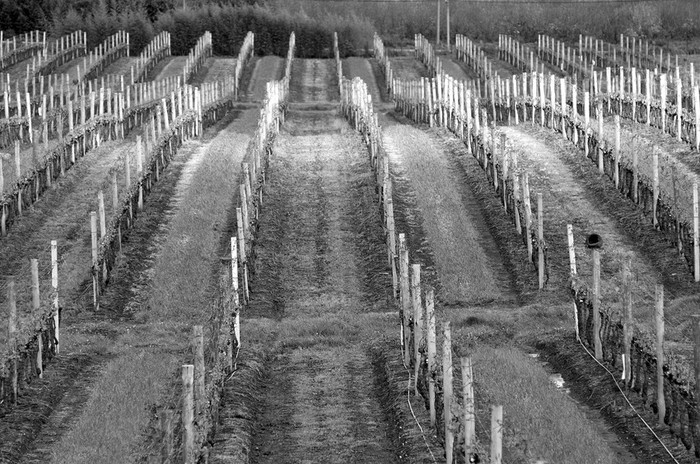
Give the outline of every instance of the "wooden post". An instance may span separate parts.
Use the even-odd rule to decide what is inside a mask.
[[[577,273],[576,263],[575,248],[574,237],[573,232],[573,228],[572,224],[567,224],[567,233],[568,245],[570,268],[570,275],[576,275]]]
[[[522,178],[523,200],[524,212],[525,220],[526,238],[526,242],[528,253],[528,258],[531,263],[532,261],[533,251],[532,247],[531,234],[532,223],[531,214],[531,208],[529,186],[529,181],[527,172],[524,172]]]
[[[413,320],[414,350],[413,354],[414,358],[414,393],[418,396],[418,377],[420,366],[421,356],[419,350],[421,341],[423,338],[423,310],[421,298],[420,273],[421,264],[413,264],[411,278],[411,295],[413,311]]]
[[[442,359],[443,381],[443,412],[445,440],[446,460],[446,464],[451,464],[453,460],[454,434],[452,427],[452,410],[453,388],[453,377],[452,352],[450,322],[446,321],[443,326],[443,354]]]
[[[700,315],[696,314],[692,316],[694,351],[694,377],[695,379],[694,398],[700,398]],[[690,426],[697,430],[700,425],[700,402],[696,401],[695,408],[696,408],[695,415],[695,423]]]
[[[693,238],[694,260],[694,278],[696,282],[700,282],[700,213],[698,195],[698,182],[696,181],[693,185]]]
[[[501,464],[502,460],[502,446],[503,424],[503,406],[499,405],[493,405],[491,408],[491,438],[490,455],[491,457],[490,464]]]
[[[652,147],[653,153],[652,163],[653,173],[653,224],[655,227],[658,226],[658,222],[657,211],[659,195],[659,167],[658,150],[656,146]]]
[[[615,188],[619,190],[619,184],[620,180],[619,176],[620,166],[620,159],[621,137],[620,116],[615,114],[614,118],[615,124],[615,134],[614,157],[615,163],[613,176],[614,178]]]
[[[434,309],[434,289],[429,288],[426,293],[426,307],[427,329],[427,340],[429,388],[429,399],[430,419],[431,427],[435,427],[436,423],[435,395],[436,355],[436,325]]]
[[[600,317],[600,251],[597,249],[593,249],[593,293],[594,291],[593,300],[593,331],[595,356],[597,360],[602,360],[602,347],[600,337],[601,322]]]
[[[192,343],[194,355],[194,405],[196,418],[199,418],[204,412],[206,402],[205,393],[205,376],[204,353],[204,345],[203,328],[200,324],[193,326],[193,338]]]
[[[467,462],[470,462],[470,459],[474,452],[475,438],[475,417],[474,398],[473,377],[472,362],[471,357],[463,357],[460,359],[462,374],[463,396],[464,411],[463,409],[464,435],[464,452]]]
[[[183,452],[185,464],[195,464],[194,435],[194,365],[182,365],[182,376],[183,394],[182,406]]]
[[[52,239],[51,244],[51,255],[52,277],[52,288],[54,293],[53,302],[54,337],[55,349],[55,355],[59,354],[60,341],[59,328],[60,323],[59,312],[58,285],[58,254],[57,241]]]
[[[143,208],[144,195],[143,188],[143,153],[142,140],[140,134],[137,138],[137,176],[139,185],[138,204],[138,209],[140,212]]]
[[[98,243],[97,220],[97,213],[93,210],[90,215],[92,246],[92,264],[93,286],[93,303],[95,311],[99,310],[98,295],[99,297],[99,286],[97,270],[98,262]]]
[[[538,267],[539,289],[543,289],[545,282],[545,267],[544,244],[543,221],[543,205],[542,192],[537,192],[537,208],[538,230]]]
[[[40,298],[40,285],[39,278],[38,259],[34,258],[30,260],[32,284],[32,310],[34,317],[38,317],[41,305]],[[37,340],[38,349],[36,359],[36,366],[39,378],[43,378],[43,343],[42,338],[40,335]]]
[[[17,333],[17,311],[15,285],[15,278],[11,276],[8,277],[7,288],[9,305],[8,326],[8,342],[11,355],[12,353],[11,370],[11,379],[12,401],[13,405],[17,403],[18,393],[18,364],[17,357],[15,356],[17,348],[16,331]]]
[[[657,284],[655,288],[655,300],[656,348],[657,380],[657,395],[658,417],[658,424],[660,427],[664,426],[664,422],[666,409],[664,391],[664,376],[663,372],[664,358],[663,342],[664,338],[664,288],[662,284]]]
[[[400,296],[401,312],[400,316],[402,325],[401,329],[403,348],[403,359],[405,367],[410,367],[411,358],[410,341],[411,337],[410,328],[411,301],[410,294],[409,267],[409,257],[405,234],[399,233],[399,264],[400,286]]]
[[[98,207],[100,230],[100,239],[104,238],[106,234],[106,217],[105,208],[104,195],[102,189],[98,193]]]
[[[639,182],[638,156],[638,153],[635,144],[635,137],[632,137],[632,147],[631,147],[633,158],[633,185],[632,187],[633,199],[635,203],[639,203],[639,196],[638,192]]]
[[[623,368],[622,379],[628,387],[630,385],[631,377],[631,365],[630,361],[631,349],[631,342],[634,329],[633,325],[631,283],[631,272],[632,260],[628,255],[623,264],[622,275],[622,301],[624,318],[623,329]]]

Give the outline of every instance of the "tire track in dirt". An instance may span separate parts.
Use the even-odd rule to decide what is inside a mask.
[[[430,248],[433,252],[435,267],[440,284],[438,295],[441,301],[448,304],[470,305],[513,302],[515,297],[511,284],[511,276],[500,254],[498,247],[489,230],[477,199],[464,181],[463,177],[437,139],[427,132],[409,125],[393,123],[385,116],[382,122],[385,149],[389,155],[393,177],[397,182],[395,196],[408,196],[415,199],[416,210],[409,213],[418,217]]]

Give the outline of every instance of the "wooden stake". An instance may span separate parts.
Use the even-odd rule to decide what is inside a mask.
[[[570,275],[576,275],[577,273],[576,263],[575,248],[573,230],[572,224],[567,224],[567,233],[568,245],[570,268]]]
[[[39,277],[38,260],[35,258],[30,259],[32,283],[32,310],[35,317],[40,317],[39,314],[41,304],[40,301],[40,286]],[[39,378],[43,378],[43,338],[40,334],[37,338],[37,343],[38,349],[36,359],[36,366]]]
[[[622,278],[622,293],[624,317],[623,332],[623,351],[624,367],[622,380],[625,380],[626,385],[629,386],[631,381],[631,342],[634,330],[632,307],[631,278],[631,270],[632,262],[631,257],[627,257],[623,263]]]
[[[602,360],[602,347],[600,337],[601,322],[600,317],[600,251],[597,249],[593,249],[593,290],[594,294],[593,303],[593,331],[595,356],[597,360]]]
[[[658,226],[658,220],[657,213],[659,194],[659,167],[658,150],[656,146],[652,147],[653,153],[652,165],[653,171],[653,224],[655,227]]]
[[[614,156],[615,164],[613,176],[616,189],[619,189],[619,184],[620,180],[619,176],[620,166],[620,159],[621,137],[620,118],[619,114],[614,116],[615,126],[615,135]]]
[[[193,338],[192,343],[194,355],[194,400],[195,414],[198,419],[204,412],[206,402],[205,391],[205,376],[204,353],[204,345],[203,328],[200,324],[193,326]]]
[[[491,407],[491,447],[490,445],[491,464],[501,464],[502,460],[502,446],[503,424],[503,406],[499,405],[495,405]]]
[[[430,419],[431,427],[435,428],[436,422],[435,393],[436,357],[436,325],[434,309],[434,290],[430,287],[426,293],[426,307],[427,329],[427,338],[429,389],[429,399]]]
[[[401,312],[400,317],[402,325],[401,329],[403,348],[403,359],[405,367],[410,367],[411,358],[410,341],[411,337],[410,328],[411,301],[410,294],[409,267],[409,258],[405,234],[399,233],[399,265],[400,287],[400,296]]]
[[[544,246],[543,223],[543,205],[542,192],[537,192],[537,208],[538,230],[538,267],[539,289],[543,289],[545,282],[545,263]]]
[[[446,321],[443,326],[443,332],[444,336],[443,341],[442,371],[443,375],[443,406],[444,430],[446,458],[446,464],[453,464],[454,433],[452,427],[452,410],[453,388],[453,377],[452,352],[450,322]]]
[[[700,282],[700,213],[698,197],[698,182],[696,181],[693,185],[693,238],[694,260],[694,278],[696,282]]]
[[[104,195],[101,189],[98,193],[98,208],[100,228],[100,239],[104,238],[106,234],[106,216],[104,199]]]
[[[60,341],[59,328],[60,323],[59,312],[58,285],[58,254],[57,241],[52,239],[51,244],[51,254],[52,276],[52,288],[54,293],[53,302],[54,337],[55,349],[55,355],[59,354]]]
[[[97,220],[97,213],[93,211],[90,214],[92,246],[93,290],[93,303],[95,311],[99,310],[98,295],[99,297],[99,286],[97,270],[98,272],[98,243]]]
[[[16,303],[15,280],[14,276],[9,276],[7,282],[7,288],[9,305],[8,326],[8,342],[11,355],[11,379],[12,401],[13,405],[17,403],[18,393],[18,363],[16,355],[17,347],[17,341],[16,337],[17,327],[17,308]]]
[[[526,238],[526,242],[528,253],[528,260],[532,263],[533,250],[532,246],[531,233],[532,226],[531,211],[529,184],[528,174],[525,172],[522,177],[523,201],[524,212],[525,220]]]
[[[194,435],[194,365],[182,365],[182,372],[183,398],[182,405],[183,453],[185,464],[195,464]]]
[[[692,316],[694,351],[694,375],[695,379],[694,398],[700,398],[700,315],[696,314]],[[695,415],[694,413],[695,421],[691,426],[694,430],[698,430],[700,427],[700,402],[696,401],[695,406]]]
[[[474,451],[475,439],[475,417],[474,396],[473,379],[472,362],[471,357],[463,357],[460,359],[462,374],[463,396],[464,411],[463,409],[464,435],[464,453],[468,463]]]
[[[414,348],[414,392],[417,397],[418,393],[418,377],[420,368],[421,356],[419,349],[424,336],[423,333],[423,310],[421,298],[420,273],[421,264],[413,264],[411,278],[411,295],[413,311],[413,330],[414,340],[413,338]]]
[[[658,283],[655,288],[655,304],[656,342],[657,385],[658,426],[663,427],[664,423],[666,409],[664,391],[664,376],[663,372],[664,358],[663,342],[664,340],[664,286]]]

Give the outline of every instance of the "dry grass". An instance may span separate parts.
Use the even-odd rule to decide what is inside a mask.
[[[603,435],[581,411],[580,407],[568,396],[556,388],[548,378],[550,374],[544,368],[541,363],[515,348],[493,348],[481,346],[471,353],[474,369],[477,410],[477,435],[482,443],[488,443],[490,418],[490,404],[501,404],[504,408],[504,458],[507,462],[518,461],[523,458],[531,462],[538,459],[560,464],[573,464],[582,462],[597,463],[620,463],[619,458],[607,443],[608,437]]]
[[[176,351],[183,349],[182,342],[173,344],[173,340],[180,331],[178,326],[163,327],[158,337],[150,327],[142,334],[136,326],[133,333],[121,336],[118,357],[107,364],[98,380],[92,387],[92,393],[75,425],[52,450],[54,463],[121,463],[133,460],[130,451],[138,445],[141,433],[149,421],[148,407],[158,401],[169,386],[171,375],[183,361]],[[149,342],[144,344],[144,338]]]
[[[504,267],[496,246],[488,232],[477,203],[466,185],[460,172],[454,168],[440,145],[423,131],[409,126],[394,125],[384,128],[384,140],[395,176],[408,178],[415,195],[417,207],[422,217],[422,225],[428,242],[435,255],[435,262],[442,289],[437,295],[442,301],[454,304],[473,304],[509,300],[511,293],[509,286],[509,274]]]

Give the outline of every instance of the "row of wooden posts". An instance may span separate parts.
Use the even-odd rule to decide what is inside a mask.
[[[696,410],[683,407],[681,396],[684,380],[675,379],[677,373],[667,374],[664,370],[663,336],[664,328],[663,303],[663,287],[657,285],[655,310],[656,342],[651,345],[656,347],[653,353],[644,353],[644,347],[649,345],[648,341],[633,337],[632,300],[630,285],[630,262],[623,276],[624,287],[623,304],[627,316],[623,326],[624,338],[622,358],[623,370],[622,378],[628,386],[634,384],[636,380],[638,390],[646,395],[647,381],[644,373],[639,374],[644,365],[656,364],[656,392],[657,412],[660,425],[668,424],[677,431],[683,429],[681,423],[698,422]],[[603,346],[609,353],[615,343],[619,343],[619,339],[605,344],[601,339],[601,333],[609,333],[614,323],[606,311],[601,310],[600,297],[600,256],[597,250],[593,250],[593,279],[592,290],[577,278],[574,246],[573,227],[568,225],[570,262],[572,277],[572,289],[576,298],[575,313],[577,339],[586,326],[586,320],[591,318],[591,326],[585,341],[592,346],[597,359],[603,360]],[[697,264],[698,258],[698,202],[697,183],[693,184],[693,221],[695,229],[693,236],[695,255],[695,272],[697,281],[700,268]],[[414,98],[407,105],[401,95],[402,89],[412,87],[396,81],[392,84],[395,91],[395,98],[400,109],[419,104],[420,98]],[[539,114],[544,105],[538,105],[536,99],[531,99],[532,112],[523,107],[522,120],[526,121],[531,114],[531,120],[536,120],[535,115]],[[563,118],[559,126],[567,139],[573,136],[572,131],[566,129],[566,124],[572,124],[572,113],[564,111],[559,114]],[[654,158],[654,191],[655,205],[658,200],[658,156]],[[615,151],[619,154],[619,117],[616,117],[616,142]],[[429,100],[431,93],[434,98],[436,92],[424,94],[415,92],[413,96],[425,95]],[[540,118],[542,125],[551,119],[541,114]],[[693,433],[693,439],[696,445],[700,444],[700,437]],[[700,323],[696,323],[698,335],[698,346],[700,346]],[[696,361],[696,372],[700,372],[700,355]],[[448,107],[460,107],[455,102],[442,104]],[[644,359],[633,358],[631,352],[639,352],[638,358],[645,356]],[[666,410],[666,403],[673,403],[672,411]],[[608,356],[611,360],[615,364],[615,356]],[[419,110],[414,109],[411,113],[420,114]],[[680,432],[685,444],[687,438]],[[584,104],[584,109],[588,108],[587,100]],[[588,146],[586,141],[586,155],[588,155]],[[442,121],[441,117],[436,117],[436,121]],[[553,128],[555,119],[550,120]],[[586,305],[590,306],[590,310],[586,310]],[[404,282],[403,289],[408,285]],[[445,80],[449,84],[449,77]],[[554,119],[554,110],[551,115]]]
[[[46,46],[46,32],[35,30],[20,35],[16,35],[9,39],[5,39],[4,31],[0,31],[0,71],[28,58]]]
[[[86,51],[86,34],[82,31],[75,31],[48,43],[46,47],[33,56],[31,64],[27,62],[25,82],[30,83],[34,86],[36,85],[36,78],[41,75],[47,76],[53,73],[59,67],[66,62],[84,55]]]
[[[5,344],[0,351],[0,359],[3,365],[0,371],[0,404],[15,405],[18,399],[19,392],[23,385],[30,383],[36,378],[43,378],[43,373],[46,362],[58,354],[60,345],[58,283],[58,246],[56,240],[51,240],[51,293],[43,301],[40,292],[40,272],[38,259],[34,258],[30,259],[32,299],[30,313],[26,315],[18,315],[17,284],[15,276],[7,276],[6,283],[8,310],[8,337]],[[39,333],[21,329],[40,326]]]
[[[514,97],[507,91],[505,97],[500,86],[497,97],[493,86],[486,104],[491,110],[492,120],[509,121],[537,121],[563,133],[564,137],[583,148],[586,157],[597,158],[599,169],[603,172],[606,151],[612,152],[614,164],[609,171],[617,188],[621,188],[620,174],[621,170],[620,127],[619,117],[616,116],[614,143],[605,139],[603,132],[602,101],[597,101],[598,130],[593,132],[590,120],[591,99],[587,91],[583,96],[583,118],[578,115],[577,89],[575,84],[559,78],[559,92],[555,92],[557,81],[550,74],[549,85],[549,98],[547,102],[543,75],[524,73],[520,82],[518,76],[514,76],[513,83]],[[426,80],[407,82],[395,80],[392,85],[397,96],[396,102],[402,111],[422,122],[444,124],[446,114],[456,113],[458,117],[446,120],[456,122],[457,133],[462,134],[466,120],[467,129],[474,113],[474,121],[478,121],[480,102],[478,97],[472,97],[473,84],[458,83],[444,74],[432,82]],[[663,196],[676,198],[669,192],[662,192],[659,172],[663,170],[665,177],[672,176],[664,185],[676,185],[684,181],[688,183],[688,191],[692,191],[697,182],[695,178],[680,179],[673,169],[659,167],[658,152],[649,161],[649,166],[639,166],[637,152],[633,150],[632,160],[626,160],[631,169],[633,178],[630,195],[635,202],[640,203],[639,184],[644,185],[644,176],[650,179],[652,223],[662,228],[659,199]],[[693,256],[692,265],[696,279],[700,278],[699,252],[697,245],[697,232],[681,233],[685,224],[695,223],[694,206],[690,199],[681,197],[681,201],[676,200],[672,213],[677,221],[670,226],[678,232],[678,239],[681,243],[684,236],[692,236],[693,246],[688,248],[689,256]],[[419,57],[432,56],[424,51],[430,44],[418,50]],[[521,87],[524,98],[518,98],[517,90]],[[649,175],[639,176],[640,170]],[[667,159],[663,163],[672,163]]]
[[[146,152],[152,153],[144,168],[144,151],[141,136],[137,137],[136,152],[136,182],[132,185],[130,153],[123,159],[125,179],[124,194],[120,195],[117,179],[118,168],[111,169],[112,185],[112,207],[114,216],[108,223],[103,191],[97,192],[97,210],[90,214],[92,245],[93,290],[95,308],[99,310],[99,294],[108,277],[115,258],[120,249],[123,236],[133,225],[137,214],[143,207],[144,198],[167,164],[177,146],[186,138],[200,136],[203,116],[217,107],[217,101],[210,101],[208,105],[202,105],[200,90],[187,86],[179,88],[177,92],[171,92],[170,99],[161,99],[157,106],[152,107],[148,118],[144,117],[141,121],[150,120],[146,132]],[[57,243],[52,241],[52,291],[49,310],[41,308],[33,313],[27,327],[38,325],[40,330],[18,330],[17,317],[10,316],[10,356],[3,357],[3,362],[10,362],[9,376],[0,378],[2,391],[16,400],[23,379],[29,381],[34,372],[41,377],[46,359],[58,353],[59,333],[57,279]],[[92,113],[102,114],[103,108],[92,100]],[[80,110],[82,124],[85,125],[86,110],[84,104]],[[38,272],[31,272],[37,279],[32,286],[38,290]],[[8,287],[14,295],[14,282],[10,277]],[[220,95],[221,99],[234,97],[231,86],[229,95]],[[15,335],[19,332],[26,334],[28,338],[20,339]],[[10,306],[10,314],[16,314],[16,304]],[[3,209],[3,225],[8,216]],[[100,135],[94,138],[99,143]],[[41,301],[35,296],[34,301]],[[19,377],[16,372],[23,372]]]
[[[671,239],[684,243],[683,236],[691,236],[692,245],[684,245],[686,255],[692,257],[691,267],[696,281],[700,281],[700,248],[698,244],[699,231],[696,226],[698,220],[696,195],[677,195],[675,191],[696,192],[698,179],[691,175],[678,174],[675,161],[668,157],[660,158],[658,149],[652,149],[652,156],[646,159],[646,165],[639,162],[639,151],[635,150],[623,157],[626,152],[621,149],[621,132],[620,117],[615,115],[613,141],[604,135],[603,102],[599,101],[595,105],[597,120],[594,126],[591,116],[591,99],[588,92],[583,92],[583,115],[578,114],[577,92],[573,85],[570,93],[571,105],[567,100],[566,81],[560,80],[559,99],[555,90],[556,81],[550,77],[550,98],[545,100],[534,97],[517,100],[513,98],[489,103],[494,110],[491,116],[500,121],[531,121],[561,133],[563,137],[582,149],[585,156],[593,160],[601,173],[608,172],[617,189],[624,191],[637,205],[642,202],[641,188],[651,191],[649,214],[654,225],[662,229],[666,227],[662,220],[662,209],[673,218],[674,223],[669,225],[677,236]],[[531,84],[522,86],[524,92],[539,87],[539,95],[544,95],[544,80],[541,75],[539,79],[530,80]],[[623,183],[622,173],[629,170],[632,179]],[[673,192],[665,190],[673,185],[677,186]],[[674,204],[670,206],[665,198],[672,198]],[[682,233],[686,228],[690,233]],[[527,79],[524,73],[523,82]]]
[[[90,218],[92,239],[93,299],[95,310],[99,310],[99,300],[121,247],[123,235],[133,226],[137,215],[143,209],[144,199],[168,165],[178,148],[185,140],[201,135],[203,114],[200,89],[186,86],[171,94],[170,99],[162,99],[159,106],[154,108],[146,122],[145,139],[137,135],[136,150],[136,182],[131,184],[131,154],[127,152],[123,161],[125,183],[124,188],[125,196],[119,199],[119,188],[117,184],[117,172],[121,167],[111,170],[112,181],[113,217],[108,231],[103,191],[97,193],[98,212],[93,211]],[[144,161],[144,153],[150,153],[148,159]],[[97,224],[99,216],[99,236]]]
[[[646,410],[651,411],[657,416],[657,427],[670,430],[689,450],[694,447],[696,456],[700,451],[700,384],[697,380],[700,375],[700,315],[692,316],[692,340],[695,352],[692,369],[688,374],[683,366],[667,364],[664,343],[666,318],[664,312],[664,287],[660,283],[655,285],[654,315],[649,324],[655,326],[655,331],[634,330],[640,323],[635,321],[633,316],[632,273],[632,261],[629,257],[625,259],[621,273],[622,286],[619,293],[622,307],[621,314],[610,310],[613,301],[607,301],[604,306],[601,297],[601,257],[599,249],[592,250],[592,282],[588,283],[578,275],[573,228],[570,223],[567,228],[572,295],[574,299],[574,315],[576,339],[593,351],[590,356],[615,368],[620,376],[625,394],[638,394]],[[692,378],[696,380],[692,389],[687,388]]]
[[[245,310],[250,298],[249,277],[255,232],[255,226],[263,199],[263,188],[266,178],[265,173],[268,160],[274,140],[284,120],[284,115],[289,92],[290,71],[295,49],[295,34],[291,32],[284,78],[279,81],[268,82],[264,101],[255,135],[250,140],[241,169],[239,188],[240,196],[240,206],[236,208],[237,220],[237,237],[231,237],[230,295],[229,306],[233,313],[227,355],[228,362],[222,364],[227,372],[234,372],[236,359],[241,346],[240,315]],[[184,464],[193,464],[202,458],[202,449],[209,430],[200,424],[211,426],[210,421],[199,419],[204,411],[210,396],[205,390],[204,383],[205,369],[203,352],[200,347],[203,343],[201,335],[202,328],[195,326],[194,363],[182,365],[182,450]],[[173,446],[168,449],[163,448],[162,462],[170,462],[174,453]],[[162,433],[172,435],[172,426]]]
[[[602,100],[608,114],[618,114],[628,119],[657,127],[681,140],[689,143],[700,152],[700,89],[696,83],[685,92],[680,73],[680,68],[676,67],[675,76],[670,87],[668,76],[647,69],[642,71],[621,67],[614,73],[612,68],[606,67],[605,72],[592,70],[589,74],[588,91],[591,95],[590,101],[592,105]],[[578,108],[577,100],[582,103],[583,94],[586,90],[586,85],[579,85],[577,79],[559,78],[552,74],[545,76],[544,72],[532,72],[531,79],[541,80],[542,84],[527,88],[527,73],[507,79],[488,73],[484,76],[480,76],[484,81],[484,92],[482,96],[501,101],[520,98],[542,99],[552,101],[554,92],[553,85],[557,80],[561,81],[562,96]],[[464,43],[466,48],[459,47],[462,41],[458,41],[457,56],[474,68],[481,55],[474,57],[475,50],[472,42],[467,39]],[[509,42],[504,38],[507,48],[502,52],[506,60],[515,60],[519,46],[516,42]],[[545,91],[548,81],[550,97]],[[528,70],[532,70],[533,66],[524,66]],[[519,82],[523,84],[521,93]],[[670,95],[671,89],[675,95]]]
[[[163,31],[152,39],[139,55],[135,64],[131,66],[130,75],[131,85],[140,82],[146,78],[149,72],[153,70],[157,63],[164,58],[171,55],[171,37],[169,31]]]
[[[213,54],[213,48],[212,35],[209,31],[205,31],[205,33],[198,39],[196,43],[189,52],[183,71],[183,82],[188,82],[191,77],[198,72],[199,69],[207,58]]]
[[[347,119],[363,136],[369,150],[371,164],[375,171],[377,183],[381,186],[380,194],[387,244],[387,259],[392,271],[394,295],[398,297],[399,307],[402,356],[404,365],[412,370],[414,380],[412,387],[414,393],[426,396],[428,400],[431,424],[444,439],[447,462],[452,463],[454,458],[455,423],[461,424],[464,441],[463,452],[467,460],[476,452],[476,426],[473,375],[471,357],[460,358],[462,377],[462,407],[454,393],[450,321],[443,324],[442,395],[438,395],[440,380],[437,352],[434,290],[430,288],[422,295],[419,264],[410,265],[409,254],[405,233],[396,234],[392,195],[393,187],[387,154],[384,150],[377,116],[374,112],[371,97],[364,82],[355,77],[352,81],[341,79],[341,107]],[[500,464],[502,457],[503,407],[499,405],[491,407],[491,431],[490,462]],[[391,86],[394,92],[400,92],[401,81],[394,78]],[[421,377],[429,387],[427,392],[420,391]],[[438,426],[438,410],[444,411],[442,424]],[[379,51],[380,63],[384,56],[381,47],[375,47],[375,52]],[[440,400],[444,404],[439,407]]]
[[[77,77],[79,83],[96,77],[110,64],[122,57],[129,56],[129,33],[125,31],[119,31],[114,34],[106,38],[102,43],[97,46],[83,58],[83,66],[78,65]]]

